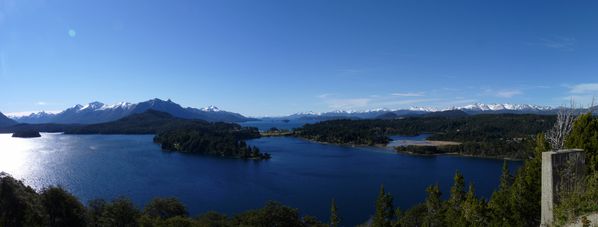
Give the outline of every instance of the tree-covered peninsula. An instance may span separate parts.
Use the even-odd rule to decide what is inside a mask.
[[[225,157],[249,159],[270,159],[269,153],[263,153],[256,147],[252,147],[246,144],[245,140],[261,137],[256,127],[241,127],[239,124],[218,122],[213,123],[202,120],[194,120],[178,118],[166,113],[153,110],[149,110],[143,113],[134,114],[116,121],[75,127],[66,130],[64,134],[155,134],[154,142],[160,144],[163,149],[171,151],[215,155]]]
[[[522,115],[516,114],[480,114],[482,115],[447,117],[408,117],[400,119],[344,120],[335,120],[309,124],[295,130],[295,135],[304,138],[320,142],[355,145],[383,145],[389,143],[391,135],[407,135],[432,134],[427,140],[454,141],[461,144],[429,147],[415,146],[398,147],[396,151],[423,154],[453,153],[476,156],[523,159],[532,156],[533,145],[532,140],[533,136],[550,128],[555,120],[555,116],[526,114]]]
[[[30,130],[25,130],[23,131],[18,131],[13,133],[12,136],[12,137],[21,138],[32,138],[41,137],[40,133],[38,131]]]

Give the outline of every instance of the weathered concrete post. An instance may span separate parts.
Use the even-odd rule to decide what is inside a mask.
[[[585,175],[586,168],[585,165],[585,153],[579,149],[574,149],[570,150],[562,150],[546,152],[542,153],[541,181],[542,185],[541,191],[542,195],[541,200],[541,226],[552,226],[554,219],[553,211],[555,204],[559,202],[559,196],[561,192],[570,192],[575,190]]]

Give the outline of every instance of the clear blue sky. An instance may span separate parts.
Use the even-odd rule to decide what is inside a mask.
[[[488,103],[525,103],[545,105],[562,105],[572,96],[579,102],[588,102],[598,91],[598,3],[594,1],[356,1],[349,0],[253,1],[125,1],[117,0],[87,1],[0,0],[0,111],[5,113],[44,110],[60,110],[79,103],[87,103],[95,100],[110,104],[121,101],[138,102],[153,98],[171,99],[185,106],[201,107],[210,105],[252,116],[288,114],[303,111],[325,111],[338,109],[405,108],[412,106],[428,106],[443,107],[481,102]]]

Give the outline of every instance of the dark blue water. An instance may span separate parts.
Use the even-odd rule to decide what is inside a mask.
[[[319,122],[318,120],[290,120],[289,122],[285,122],[281,120],[267,119],[263,119],[265,120],[255,121],[251,121],[240,123],[240,125],[244,126],[255,127],[263,131],[270,129],[270,128],[275,127],[279,129],[286,129],[290,130],[296,128],[302,127],[305,124],[311,124]]]
[[[422,145],[427,144],[426,139],[432,135],[430,134],[419,134],[421,135],[413,136],[399,136],[401,135],[390,136],[391,141],[392,142],[388,143],[387,147],[406,146],[411,145]]]
[[[43,134],[42,138],[27,139],[11,138],[9,134],[0,134],[0,170],[11,174],[37,189],[50,185],[62,185],[84,201],[95,198],[111,199],[122,195],[130,197],[140,207],[155,196],[176,196],[185,203],[192,214],[213,210],[230,214],[262,206],[267,200],[276,200],[300,209],[304,214],[314,215],[323,220],[328,220],[330,200],[335,198],[345,225],[353,225],[366,221],[373,212],[375,199],[381,184],[394,196],[396,205],[400,206],[403,210],[425,199],[425,187],[438,182],[446,196],[456,169],[462,170],[467,181],[474,182],[478,193],[488,197],[497,185],[502,164],[501,160],[438,156],[431,157],[396,154],[381,148],[351,147],[319,144],[288,137],[275,137],[253,140],[249,142],[272,154],[272,160],[262,162],[215,158],[207,156],[162,152],[158,146],[152,143],[152,136],[94,135],[77,135]],[[513,162],[512,166],[520,166],[520,162]]]

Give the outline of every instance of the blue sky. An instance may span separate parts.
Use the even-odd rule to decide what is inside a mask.
[[[406,108],[413,106],[451,107],[477,102],[490,103],[525,103],[556,106],[564,104],[573,96],[578,103],[588,103],[591,97],[598,94],[598,7],[597,1],[365,1],[340,0],[264,1],[86,1],[0,0],[0,111],[4,113],[45,110],[57,110],[97,100],[109,104],[122,101],[137,102],[155,98],[170,99],[185,106],[201,107],[210,105],[252,116],[281,115],[304,111],[326,111],[339,109]]]

